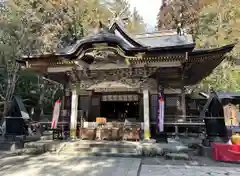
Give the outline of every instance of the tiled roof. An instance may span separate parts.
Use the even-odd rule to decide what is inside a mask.
[[[181,36],[177,34],[173,33],[172,34],[168,33],[167,36],[165,32],[165,34],[159,33],[153,33],[149,34],[144,34],[136,36],[135,39],[140,43],[144,45],[142,46],[157,47],[161,47],[178,46],[192,44],[194,44],[193,39],[191,35],[183,35]]]

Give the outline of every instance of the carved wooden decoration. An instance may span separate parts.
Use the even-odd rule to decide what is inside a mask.
[[[93,58],[93,60],[91,64],[112,64],[118,64],[123,63],[127,65],[129,65],[129,61],[125,58],[131,58],[133,57],[126,56],[124,52],[120,49],[122,48],[116,47],[97,45],[95,44],[93,48],[86,49],[86,50],[82,52],[84,53],[82,57],[79,57],[79,59],[84,59],[85,56],[89,56]]]

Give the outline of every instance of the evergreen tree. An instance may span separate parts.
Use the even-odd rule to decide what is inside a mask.
[[[40,101],[49,102],[56,89],[55,87],[46,85],[46,82],[40,77],[19,72],[19,67],[15,61],[23,54],[27,55],[34,54],[51,53],[60,47],[64,47],[87,35],[92,32],[94,28],[98,25],[100,20],[104,24],[108,24],[110,19],[114,18],[112,11],[115,11],[117,15],[122,9],[127,9],[123,12],[127,17],[131,17],[133,15],[130,10],[127,1],[123,0],[40,0],[8,0],[0,2],[0,62],[2,66],[0,70],[0,101],[4,102],[4,107],[7,107],[7,105],[15,91],[15,86],[18,94],[28,98],[31,97],[42,97],[42,89],[45,89],[45,98]],[[129,24],[133,24],[130,29],[133,31],[145,28],[136,11],[134,15],[138,17],[134,22],[131,22],[132,18],[130,18]],[[32,90],[28,95],[25,91],[26,87]],[[42,102],[37,102],[34,104],[47,104]],[[31,92],[35,92],[33,96]]]
[[[186,0],[182,1],[178,0],[173,0],[169,1],[165,0],[159,12],[158,19],[158,28],[161,29],[165,28],[168,29],[176,29],[179,21],[181,20],[185,28],[189,29],[188,32],[192,33],[196,41],[197,47],[205,48],[214,47],[218,47],[227,44],[239,41],[240,31],[239,32],[240,13],[240,9],[238,8],[240,5],[240,1],[236,0],[203,0],[199,2]],[[232,53],[228,55],[226,60],[217,67],[210,76],[203,80],[198,86],[205,89],[209,87],[213,87],[217,90],[231,90],[233,91],[240,90],[240,75],[237,71],[233,71],[234,69],[234,61],[239,55],[240,44],[237,44]],[[181,13],[183,14],[179,19]]]

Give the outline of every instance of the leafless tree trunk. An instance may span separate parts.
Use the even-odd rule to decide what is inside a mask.
[[[14,63],[9,66],[8,65],[6,69],[7,75],[7,83],[5,92],[4,105],[2,120],[3,120],[5,116],[6,117],[8,112],[10,103],[12,100],[13,95],[15,91],[16,84],[18,77],[19,68],[20,68],[18,63]]]
[[[34,119],[38,121],[44,114],[43,108],[44,106],[44,100],[45,94],[46,82],[44,79],[42,83],[42,77],[38,77],[39,82],[40,86],[40,93],[38,102],[35,108]]]

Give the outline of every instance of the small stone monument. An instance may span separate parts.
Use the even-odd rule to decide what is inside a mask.
[[[30,119],[30,117],[20,97],[15,96],[12,102],[12,104],[8,113],[8,116],[6,117],[5,118],[2,126],[3,130],[4,141],[1,141],[4,143],[5,147],[4,151],[5,150],[8,149],[11,151],[13,151],[17,149],[23,148],[24,141],[27,135],[28,137],[29,133],[29,126],[28,122]],[[0,145],[1,147],[1,143]]]
[[[203,119],[204,119],[206,131],[206,135],[202,142],[202,143],[200,151],[201,155],[208,156],[210,155],[211,151],[211,144],[212,142],[216,142],[227,143],[229,139],[228,138],[228,134],[227,129],[225,124],[223,106],[216,93],[212,90],[210,94],[209,98],[202,111],[200,114]]]
[[[210,96],[208,100],[206,106],[205,104],[204,111],[205,111],[203,115],[204,120],[206,129],[206,138],[203,142],[203,145],[208,146],[210,146],[210,143],[213,142],[224,142],[224,143],[228,141],[228,135],[226,125],[225,126],[224,113],[223,106],[217,95],[214,91],[211,91]]]

